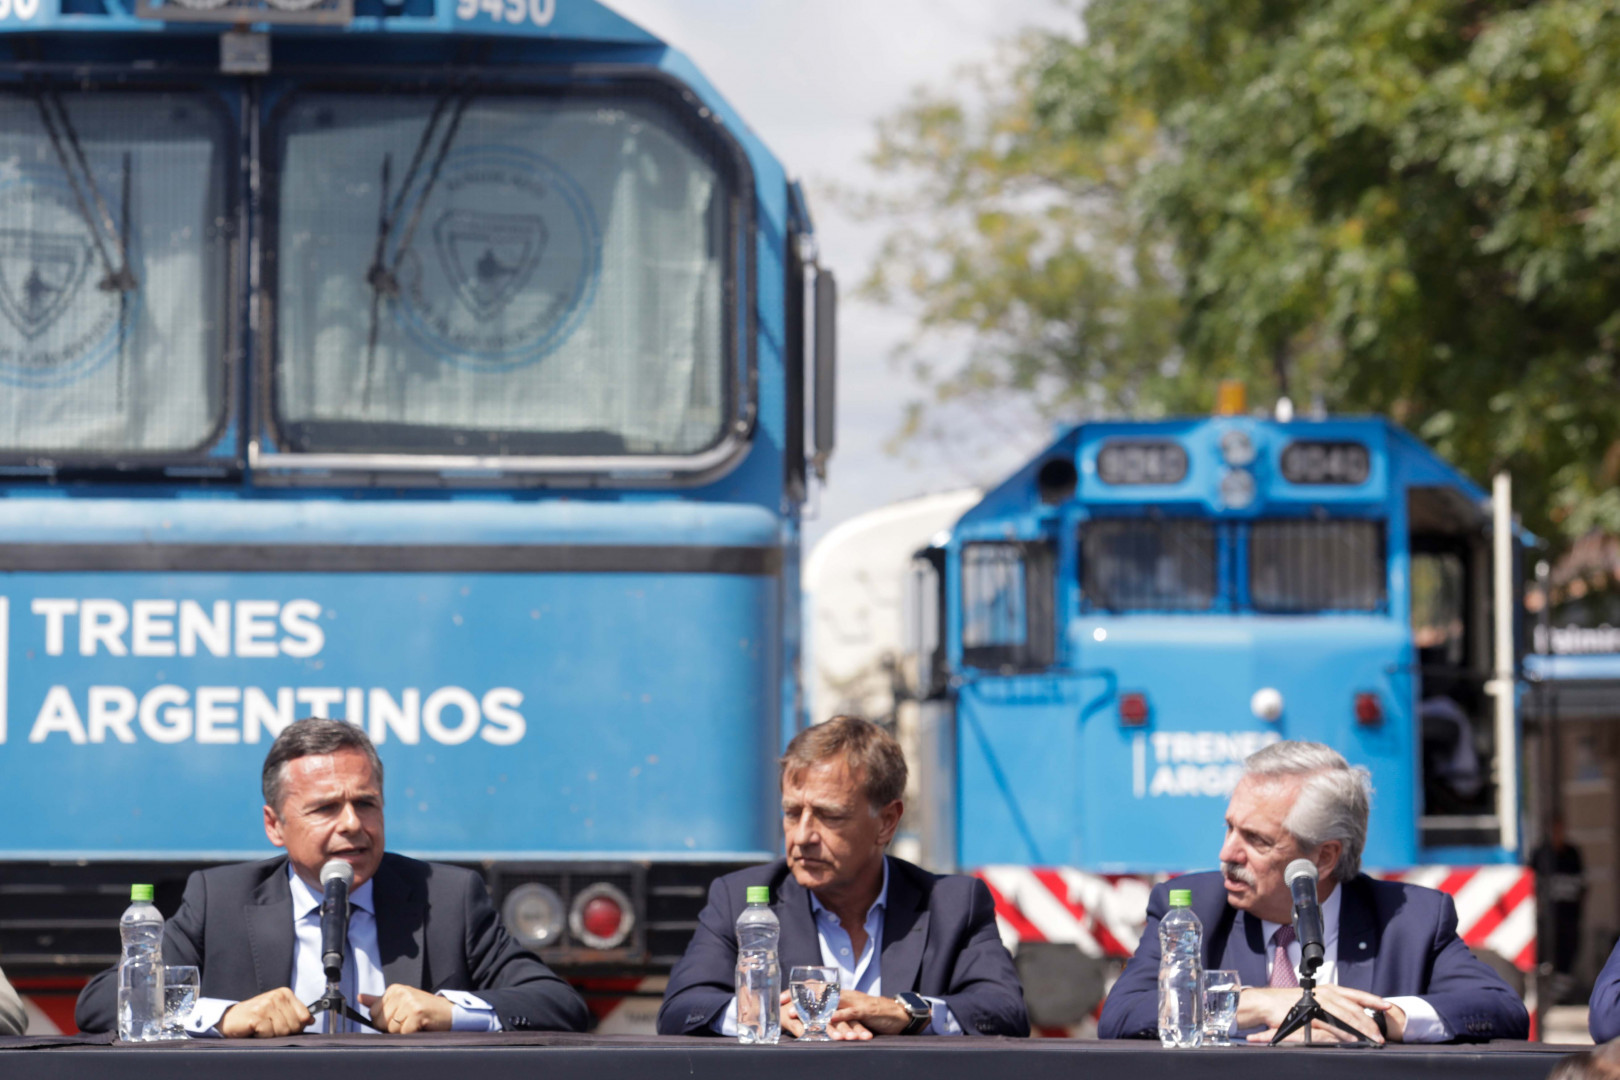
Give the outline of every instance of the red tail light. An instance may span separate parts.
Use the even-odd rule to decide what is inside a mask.
[[[587,947],[602,950],[617,948],[625,942],[634,927],[635,917],[630,900],[621,890],[605,882],[597,882],[580,891],[574,898],[569,915],[569,927],[575,939]]]
[[[1141,726],[1146,724],[1150,711],[1148,701],[1144,693],[1132,692],[1120,695],[1118,709],[1121,723],[1127,726]]]
[[[1377,693],[1364,692],[1355,694],[1354,703],[1354,712],[1357,723],[1363,726],[1375,726],[1381,724],[1384,718],[1381,702]]]
[[[582,925],[592,934],[600,938],[613,938],[618,932],[623,920],[623,912],[615,901],[605,897],[596,897],[588,902],[584,907],[582,915]]]

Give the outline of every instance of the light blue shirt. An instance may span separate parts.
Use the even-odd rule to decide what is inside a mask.
[[[883,996],[881,980],[882,935],[889,883],[889,864],[886,856],[883,862],[883,881],[879,895],[868,910],[864,924],[866,943],[858,957],[854,955],[851,937],[837,916],[824,907],[812,891],[811,903],[823,964],[839,969],[841,990],[853,990],[877,997]],[[944,999],[924,997],[932,1007],[932,1019],[924,1034],[961,1035],[963,1030]],[[737,1003],[734,995],[725,1011],[711,1026],[722,1035],[735,1036],[739,1033],[736,1021]]]
[[[370,1018],[369,1010],[359,1000],[359,994],[379,996],[386,990],[386,980],[379,961],[380,951],[373,899],[373,879],[351,893],[347,941],[341,987],[345,998],[363,1016]],[[326,990],[326,979],[321,959],[320,909],[323,897],[288,865],[295,943],[290,985],[297,998],[306,1005],[319,999]],[[502,1026],[491,1005],[475,995],[464,991],[446,990],[438,993],[452,1003],[452,1029],[459,1031],[499,1031]],[[202,1037],[218,1036],[217,1026],[226,1011],[237,1002],[224,999],[200,998],[186,1026],[190,1035]],[[375,1033],[369,1028],[339,1019],[336,1031],[356,1029],[363,1033]]]

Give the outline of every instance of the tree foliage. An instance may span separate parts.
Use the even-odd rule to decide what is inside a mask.
[[[1473,476],[1511,467],[1528,525],[1545,533],[1575,535],[1595,526],[1620,529],[1620,365],[1620,79],[1620,11],[1608,0],[1153,0],[1089,0],[1075,37],[1027,37],[998,88],[921,101],[882,128],[878,165],[923,176],[912,203],[949,231],[897,226],[872,284],[879,293],[904,289],[921,302],[924,326],[972,328],[978,342],[963,384],[940,383],[945,393],[1031,389],[1057,409],[1145,412],[1207,406],[1217,377],[1238,374],[1262,400],[1280,393],[1339,412],[1379,412],[1409,426]]]

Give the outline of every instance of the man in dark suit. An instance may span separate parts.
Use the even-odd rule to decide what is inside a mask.
[[[1620,944],[1617,944],[1597,978],[1589,1000],[1589,1031],[1596,1043],[1604,1043],[1620,1038]]]
[[[363,730],[339,721],[307,719],[288,726],[273,744],[263,768],[264,824],[269,842],[287,850],[286,857],[195,872],[188,881],[180,909],[165,927],[163,962],[201,967],[201,999],[189,1027],[192,1033],[244,1037],[294,1034],[313,1023],[308,1007],[326,989],[320,954],[320,868],[332,858],[354,867],[343,987],[376,1027],[385,1031],[538,1029],[585,1030],[588,1012],[574,990],[505,933],[479,875],[466,870],[385,853],[381,763]],[[108,1031],[115,1023],[116,968],[95,976],[80,995],[75,1018],[82,1031]]]
[[[1269,1040],[1298,997],[1299,944],[1293,937],[1291,893],[1282,875],[1290,862],[1305,857],[1317,866],[1326,955],[1318,974],[1317,999],[1326,1009],[1374,1040],[1420,1042],[1528,1038],[1528,1014],[1522,1001],[1492,969],[1473,956],[1457,934],[1457,916],[1451,897],[1432,889],[1371,879],[1360,872],[1371,792],[1367,770],[1350,767],[1341,755],[1320,743],[1278,742],[1250,756],[1229,802],[1220,871],[1188,875],[1157,886],[1150,896],[1146,926],[1136,953],[1105,1001],[1098,1028],[1103,1039],[1157,1036],[1157,977],[1160,960],[1159,923],[1167,912],[1169,887],[1192,890],[1192,907],[1203,925],[1202,958],[1205,969],[1236,969],[1244,983],[1235,1027],[1255,1041]],[[1314,1039],[1350,1037],[1316,1022]]]
[[[840,1004],[828,1028],[834,1038],[869,1039],[876,1035],[967,1034],[1028,1036],[1029,1026],[1019,978],[997,932],[992,901],[985,885],[972,877],[935,875],[884,853],[901,819],[907,770],[901,749],[885,731],[862,719],[839,717],[798,734],[780,761],[786,859],[716,879],[689,947],[672,972],[658,1018],[660,1034],[736,1035],[734,976],[738,950],[735,924],[750,886],[766,885],[781,928],[779,958],[784,980],[793,965],[823,965],[840,968]],[[782,1030],[798,1036],[804,1027],[790,1007],[782,1009]]]

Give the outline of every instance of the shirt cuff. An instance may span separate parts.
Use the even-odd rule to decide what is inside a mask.
[[[1398,1005],[1406,1015],[1406,1023],[1402,1041],[1409,1043],[1437,1043],[1446,1041],[1452,1037],[1444,1022],[1427,1000],[1417,996],[1386,997],[1391,1004]]]
[[[437,993],[452,1004],[452,1030],[464,1032],[494,1032],[503,1030],[502,1024],[493,1007],[476,995],[462,990],[442,990]]]
[[[924,1001],[930,1002],[932,1017],[929,1027],[924,1029],[923,1034],[929,1034],[950,1036],[963,1035],[964,1031],[946,1002],[939,998],[923,996]]]
[[[216,1028],[226,1011],[239,1002],[234,1000],[199,997],[184,1026],[188,1035],[195,1038],[219,1038],[224,1036]]]
[[[710,1025],[711,1029],[723,1036],[735,1038],[739,1032],[737,1020],[737,1000],[734,994],[729,1001],[726,1008]]]

